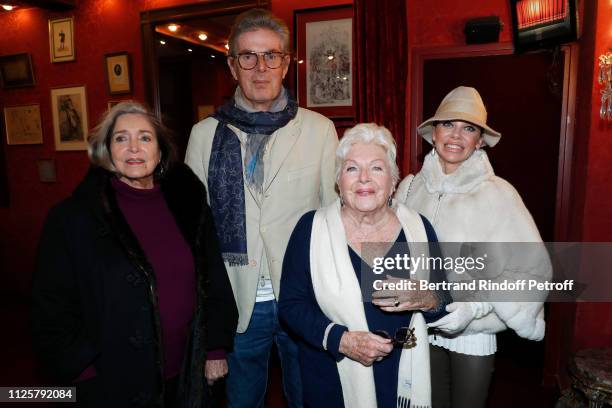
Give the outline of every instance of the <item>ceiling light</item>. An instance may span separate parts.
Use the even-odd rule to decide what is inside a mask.
[[[228,50],[229,50],[229,44],[227,43],[223,46]]]
[[[162,40],[160,40],[160,44],[163,45],[167,44],[166,43],[166,41]]]
[[[208,38],[206,34],[202,33],[201,32],[198,36],[198,37],[201,41],[205,41]]]
[[[304,63],[304,60],[300,60],[299,59],[298,64],[300,64]]]
[[[15,7],[15,6],[7,4],[3,4],[2,7],[4,10],[9,11],[13,10]]]
[[[178,29],[178,25],[174,24],[171,24],[166,27],[172,32],[176,32]]]
[[[329,55],[328,58],[328,60],[333,60],[334,58],[334,56],[333,55]]]
[[[194,51],[190,48],[188,48],[187,50],[188,52],[192,52]]]

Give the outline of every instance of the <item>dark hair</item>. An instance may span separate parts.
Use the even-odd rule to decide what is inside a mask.
[[[90,133],[88,139],[88,155],[91,163],[112,172],[118,172],[113,162],[110,148],[112,135],[117,119],[124,114],[139,114],[146,118],[152,126],[155,132],[161,155],[160,163],[157,166],[154,173],[155,179],[159,180],[165,172],[176,165],[178,160],[176,150],[171,131],[143,104],[133,101],[125,101],[116,105],[104,114],[99,123]]]
[[[228,42],[230,56],[235,56],[237,52],[237,41],[238,37],[246,32],[250,32],[260,29],[267,29],[272,31],[280,36],[283,49],[281,51],[285,53],[290,53],[290,47],[289,30],[287,26],[283,21],[267,10],[259,8],[255,8],[244,12],[239,15],[232,26]]]

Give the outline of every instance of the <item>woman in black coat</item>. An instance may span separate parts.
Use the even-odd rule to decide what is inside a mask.
[[[33,289],[32,319],[34,343],[43,363],[60,383],[76,383],[79,406],[122,407],[201,407],[206,405],[206,379],[210,383],[226,374],[225,351],[231,348],[237,322],[237,311],[227,274],[218,248],[216,232],[203,185],[187,166],[176,161],[173,146],[163,125],[143,106],[133,102],[124,102],[109,111],[90,137],[88,151],[92,166],[85,178],[70,197],[51,210],[46,221],[39,246]]]

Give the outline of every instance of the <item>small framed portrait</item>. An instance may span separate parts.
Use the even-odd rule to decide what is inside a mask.
[[[132,88],[130,66],[130,60],[128,52],[117,52],[119,53],[107,54],[105,56],[105,63],[107,83],[109,94],[113,95],[122,94],[127,94],[132,92]]]
[[[73,17],[54,19],[49,20],[49,31],[50,51],[51,63],[70,61],[75,60],[74,36],[73,23]]]
[[[7,145],[43,144],[43,140],[40,109],[39,104],[31,104],[33,105],[15,106],[4,107],[4,117],[6,129]]]
[[[57,151],[70,150],[87,150],[87,144],[88,121],[87,108],[86,91],[85,86],[73,86],[75,87],[57,88],[51,89],[51,103],[53,123],[55,146]]]
[[[26,53],[21,53],[19,54],[0,56],[0,82],[3,89],[7,89],[31,86],[35,86],[35,81],[30,54]]]
[[[352,30],[353,20],[353,10],[351,5],[344,5],[320,8],[296,10],[294,14],[295,39],[297,59],[297,94],[299,105],[319,112],[331,118],[337,119],[344,118],[354,118],[356,107],[355,61]]]

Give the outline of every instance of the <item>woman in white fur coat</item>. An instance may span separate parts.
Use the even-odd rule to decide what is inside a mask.
[[[418,133],[433,146],[418,175],[405,178],[398,188],[395,198],[425,216],[433,225],[440,242],[485,243],[489,252],[494,251],[497,256],[484,272],[488,280],[549,279],[551,272],[551,265],[535,223],[516,190],[506,181],[495,175],[485,152],[481,148],[484,144],[493,147],[502,135],[486,125],[487,113],[480,95],[474,88],[458,87],[445,97],[433,117],[418,126]],[[437,333],[429,336],[432,371],[432,407],[476,408],[485,406],[496,350],[496,333],[509,327],[522,337],[533,340],[541,340],[544,335],[543,294],[529,302],[504,302],[494,296],[485,296],[483,301],[457,302],[460,294],[450,291],[455,302],[447,306],[448,315],[429,325]],[[447,271],[449,280],[467,278]],[[503,244],[512,242],[534,244]]]

